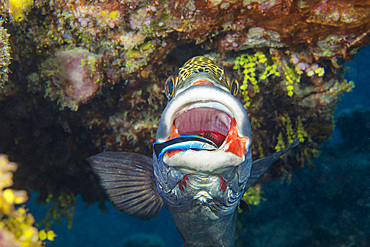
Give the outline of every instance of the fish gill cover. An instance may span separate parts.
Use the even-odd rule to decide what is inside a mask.
[[[150,155],[160,115],[166,103],[163,87],[165,79],[192,56],[205,55],[215,60],[217,64],[233,71],[240,84],[241,92],[238,96],[248,111],[253,130],[253,157],[258,158],[286,147],[297,137],[302,142],[295,155],[284,158],[265,175],[263,182],[278,177],[289,180],[292,170],[314,165],[309,161],[318,155],[318,147],[329,138],[334,128],[333,115],[341,96],[354,87],[354,82],[345,80],[343,62],[350,59],[362,48],[369,44],[370,2],[357,0],[267,1],[193,1],[189,0],[163,1],[49,1],[45,0],[27,1],[1,0],[1,28],[0,45],[3,49],[0,63],[2,71],[0,85],[0,151],[7,154],[20,165],[15,177],[15,186],[40,192],[39,201],[54,201],[63,216],[69,217],[74,203],[73,196],[80,193],[87,204],[106,199],[84,157],[103,150],[132,151]]]

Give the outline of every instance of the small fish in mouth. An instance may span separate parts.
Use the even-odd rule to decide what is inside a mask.
[[[162,114],[153,148],[153,158],[140,154],[121,152],[104,152],[87,158],[95,173],[100,177],[102,186],[117,209],[129,215],[147,220],[156,216],[164,204],[171,213],[174,222],[184,241],[184,246],[235,246],[237,207],[244,193],[280,156],[300,143],[297,139],[286,149],[256,161],[252,161],[251,142],[251,125],[246,111],[242,104],[234,97],[238,91],[238,82],[232,75],[217,65],[208,57],[199,56],[189,60],[179,69],[179,73],[170,77],[165,84],[165,93],[170,100]]]
[[[171,150],[180,150],[178,151],[191,149],[200,150],[215,150],[217,149],[217,145],[215,143],[208,139],[200,136],[194,135],[186,135],[184,136],[176,137],[169,140],[165,142],[158,142],[154,143],[154,151],[156,155],[158,160],[160,160],[165,152]]]

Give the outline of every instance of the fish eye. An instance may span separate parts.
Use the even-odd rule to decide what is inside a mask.
[[[229,89],[233,96],[236,96],[238,92],[239,88],[239,84],[231,70],[227,69],[224,70],[225,74],[225,78],[227,83],[229,87]]]
[[[176,84],[177,86],[178,77],[174,76],[170,76],[165,83],[165,93],[168,99],[171,99],[173,97],[175,90]]]
[[[235,79],[233,79],[231,83],[230,90],[234,97],[235,96],[236,96],[238,92],[239,88],[239,84],[237,80]]]

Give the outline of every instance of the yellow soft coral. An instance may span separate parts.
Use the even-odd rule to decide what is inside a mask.
[[[300,75],[297,74],[294,68],[290,67],[287,62],[283,59],[282,62],[283,64],[282,69],[283,69],[286,81],[286,88],[288,92],[288,96],[291,97],[293,96],[294,84],[300,82]]]
[[[294,132],[292,127],[292,123],[290,117],[287,115],[283,116],[282,117],[283,124],[286,126],[286,131],[288,142],[289,145],[293,143],[293,141],[296,137],[296,136]]]
[[[46,199],[46,204],[47,202],[48,207],[45,218],[38,224],[41,225],[45,225],[45,228],[48,229],[57,221],[61,222],[63,216],[65,218],[68,220],[68,229],[72,228],[73,218],[74,214],[74,210],[76,203],[76,197],[74,193],[63,192],[59,196],[55,196],[51,192]]]
[[[275,58],[273,53],[269,60],[266,55],[262,51],[258,51],[253,54],[244,53],[237,57],[233,69],[243,73],[244,76],[240,88],[242,90],[242,94],[246,102],[244,106],[249,107],[250,105],[250,99],[249,95],[252,94],[259,93],[260,89],[259,82],[263,81],[266,83],[269,76],[273,75],[279,77],[281,76],[279,70],[283,70],[287,83],[288,95],[291,96],[293,95],[293,82],[298,78],[292,73],[290,68],[286,66],[282,69],[279,67],[285,66],[281,64],[280,59]],[[253,92],[249,92],[248,89],[249,86],[253,87]],[[272,59],[273,63],[270,63]]]
[[[248,204],[249,205],[258,205],[261,201],[267,201],[265,200],[267,199],[262,196],[263,192],[261,189],[261,186],[258,184],[254,186],[249,188],[244,194],[242,198],[242,200]],[[238,212],[241,213],[244,211],[239,207],[238,208]]]
[[[232,68],[235,70],[242,70],[244,77],[240,88],[242,91],[243,96],[246,102],[244,106],[249,107],[250,105],[248,90],[248,85],[249,81],[252,84],[254,93],[258,93],[260,91],[256,74],[258,67],[261,66],[266,67],[268,61],[266,55],[259,51],[252,55],[250,54],[242,54],[236,58],[234,67]],[[265,75],[264,79],[269,75]]]
[[[283,139],[283,135],[281,131],[278,136],[278,141],[275,147],[275,150],[278,152],[284,149],[285,149],[285,144]]]
[[[20,190],[15,190],[8,187],[14,184],[12,179],[13,173],[17,168],[17,164],[8,161],[7,157],[4,155],[0,155],[0,238],[2,245],[0,246],[39,247],[43,246],[42,239],[37,228],[33,226],[35,220],[32,214],[28,213],[24,206],[19,207],[15,206],[26,202],[28,199],[26,191]],[[49,231],[46,238],[49,240],[53,240],[55,236],[54,231]]]
[[[260,200],[267,201],[265,200],[267,199],[262,196],[263,192],[261,189],[261,186],[258,184],[254,186],[249,188],[244,194],[242,198],[248,205],[257,205],[262,201]],[[241,213],[244,211],[239,207],[238,208],[238,212]]]
[[[296,138],[298,138],[300,142],[304,142],[306,140],[304,139],[308,137],[308,135],[306,131],[305,131],[302,123],[300,117],[298,117],[297,135]]]
[[[283,132],[284,132],[289,145],[293,143],[294,139],[299,139],[300,142],[304,142],[306,139],[309,143],[310,142],[312,141],[310,137],[306,131],[305,130],[302,122],[300,117],[298,116],[296,120],[297,121],[294,121],[295,128],[293,130],[293,126],[292,121],[288,114],[284,114],[284,115],[280,117],[283,129],[283,130],[284,131],[279,133],[277,140],[277,145],[276,143],[275,149],[276,151],[280,151],[286,148],[285,142],[283,136]]]
[[[34,1],[32,0],[8,0],[7,3],[7,5],[8,11],[14,21],[20,22],[20,21],[24,20],[24,14],[28,9],[28,8],[32,6]]]
[[[56,235],[52,230],[47,231],[43,230],[42,229],[39,233],[40,240],[44,240],[49,239],[47,240],[53,241]]]
[[[263,192],[261,189],[260,185],[258,185],[258,184],[253,187],[251,187],[245,192],[243,196],[243,200],[249,205],[258,205],[261,201],[262,200],[267,200],[262,196]]]

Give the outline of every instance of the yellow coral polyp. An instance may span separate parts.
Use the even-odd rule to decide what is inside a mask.
[[[7,185],[12,184],[12,173],[17,169],[17,165],[8,161],[7,157],[3,155],[0,155],[0,230],[0,236],[4,237],[4,236],[11,240],[11,242],[7,242],[6,246],[40,247],[44,245],[40,241],[38,229],[33,226],[35,220],[32,214],[28,213],[24,207],[20,207],[16,208],[15,205],[23,203],[28,200],[26,191],[16,190],[9,188],[4,189]],[[54,233],[49,231],[47,235],[47,239],[51,240],[55,237]]]
[[[54,239],[56,236],[57,235],[53,232],[55,231],[49,230],[47,234],[47,239],[51,241],[54,241]]]
[[[50,230],[46,232],[45,230],[41,230],[39,233],[40,240],[42,240],[42,241],[47,239],[51,241],[53,241],[56,236],[57,235],[53,232],[55,231]]]
[[[292,97],[294,93],[294,84],[300,82],[300,77],[293,68],[289,67],[285,60],[283,60],[283,65],[282,67],[285,77],[287,89],[287,93],[289,97]]]
[[[308,135],[306,131],[305,131],[302,123],[300,117],[298,117],[297,135],[296,139],[297,138],[298,138],[300,142],[304,142],[306,137],[308,137]]]
[[[47,239],[47,234],[45,230],[41,230],[39,233],[39,237],[41,241],[42,239],[42,241]]]
[[[355,86],[354,82],[352,80],[348,82],[347,87],[345,90],[346,92],[350,92]]]
[[[248,83],[250,82],[253,86],[254,93],[258,93],[259,91],[259,86],[257,85],[258,81],[256,77],[256,74],[257,66],[261,64],[265,64],[267,61],[266,55],[259,51],[252,55],[248,54],[242,54],[236,58],[235,63],[233,69],[238,70],[243,69],[243,71],[244,77],[241,85],[240,88],[243,92],[242,94],[246,102],[244,106],[249,107],[250,105],[248,93]]]
[[[20,22],[20,21],[24,20],[24,14],[28,9],[30,7],[33,5],[33,0],[8,0],[7,3],[7,5],[8,11],[14,21]]]
[[[263,64],[267,62],[267,58],[266,58],[265,54],[262,53],[262,52],[258,52],[254,55],[258,60],[258,62]]]
[[[242,84],[240,87],[240,89],[244,91],[245,90],[247,90],[248,85],[246,84]]]
[[[285,144],[283,138],[282,132],[280,132],[278,136],[278,141],[275,147],[275,150],[278,152],[284,149],[285,149]]]
[[[30,228],[26,229],[23,233],[23,236],[24,240],[29,240],[33,238],[31,237],[33,237],[35,233],[34,229]]]
[[[12,179],[11,181],[12,175],[10,174],[1,174],[0,172],[0,189],[7,187],[14,185],[13,184]]]
[[[254,187],[250,187],[245,193],[244,192],[243,199],[247,204],[252,205],[258,205],[261,201],[262,200],[266,200],[266,199],[262,197],[263,192],[261,189],[260,185],[255,185]]]
[[[109,13],[109,17],[113,19],[115,19],[119,16],[119,12],[117,11],[113,11]]]
[[[268,78],[271,75],[280,76],[280,74],[277,70],[277,65],[275,64],[270,65],[266,66],[265,70],[261,76],[260,75],[260,80],[264,80]]]
[[[259,51],[252,55],[250,54],[242,54],[236,58],[235,63],[233,69],[243,73],[244,77],[240,88],[244,91],[243,95],[246,102],[245,106],[250,105],[250,102],[245,98],[248,94],[248,84],[250,83],[253,87],[253,93],[255,94],[260,92],[260,86],[258,85],[259,81],[266,81],[269,76],[273,75],[279,77],[280,77],[283,72],[283,78],[285,82],[286,86],[287,95],[291,98],[294,94],[294,85],[300,82],[301,76],[296,72],[296,68],[287,63],[284,59],[278,56],[272,56],[273,63],[269,65],[269,60],[263,52]],[[312,73],[316,73],[321,77],[324,73],[324,69],[319,67]],[[256,77],[258,73],[259,77]]]
[[[314,72],[320,77],[322,77],[323,76],[325,72],[324,68],[320,67],[319,67],[317,68],[316,68]]]
[[[11,204],[19,204],[23,203],[27,201],[27,196],[25,192],[26,191],[14,191],[11,189],[7,189],[3,191],[3,197],[6,203]]]
[[[14,204],[14,199],[15,197],[13,191],[11,189],[7,189],[3,191],[3,199],[4,199],[6,203],[10,204]]]

